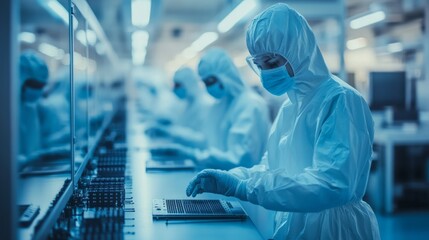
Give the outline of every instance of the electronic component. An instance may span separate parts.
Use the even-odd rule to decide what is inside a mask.
[[[21,227],[26,227],[30,226],[33,221],[39,213],[40,211],[40,207],[32,204],[28,204],[30,205],[19,205],[19,223]]]

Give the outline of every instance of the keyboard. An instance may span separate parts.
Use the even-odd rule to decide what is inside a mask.
[[[152,214],[155,219],[167,219],[171,218],[190,219],[223,219],[221,218],[230,219],[243,219],[248,217],[238,201],[216,200],[212,200],[198,199],[194,200],[182,199],[154,199],[153,202]]]

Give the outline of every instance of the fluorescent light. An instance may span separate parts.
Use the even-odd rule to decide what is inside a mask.
[[[150,20],[151,6],[151,1],[149,0],[132,0],[131,7],[131,21],[134,26],[140,27],[144,27],[148,25]]]
[[[86,58],[82,56],[82,55],[75,51],[74,50],[73,57],[73,67],[78,70],[85,70],[86,66]]]
[[[196,51],[191,47],[187,47],[189,48],[184,49],[180,56],[181,57],[186,59],[187,60],[191,59],[197,55],[197,51]]]
[[[237,68],[240,68],[248,66],[247,62],[243,60],[234,60],[234,64],[235,64]]]
[[[166,68],[170,70],[170,71],[174,71],[178,69],[180,65],[181,66],[184,62],[182,58],[181,60],[179,57],[177,57],[173,60],[172,60],[166,64]]]
[[[54,0],[51,0],[46,3],[48,7],[62,19],[64,23],[68,24],[69,20],[69,17],[68,12],[58,1]]]
[[[238,68],[244,67],[248,65],[246,59],[247,55],[248,57],[249,55],[248,51],[243,51],[237,54],[233,55],[233,60],[235,64]]]
[[[182,59],[189,60],[195,57],[198,53],[198,52],[202,50],[218,39],[218,34],[215,32],[207,32],[205,33],[204,33],[197,39],[188,47],[181,52],[182,53],[175,58],[180,59]]]
[[[403,46],[402,43],[398,42],[389,44],[388,43],[387,50],[391,53],[399,52],[403,50]]]
[[[97,41],[97,37],[95,32],[89,29],[87,30],[86,31],[86,35],[87,41],[90,45],[94,46]]]
[[[78,30],[76,34],[76,38],[80,43],[81,41],[82,45],[87,46],[87,43],[86,34],[84,30],[80,30],[79,31]]]
[[[89,72],[92,73],[96,72],[97,66],[97,65],[96,61],[88,58],[88,65],[87,67]]]
[[[146,50],[140,51],[142,50],[133,50],[132,55],[132,60],[134,65],[143,65],[145,61],[146,54],[147,54]]]
[[[96,67],[96,62],[93,60],[82,55],[75,51],[74,54],[74,68],[82,71],[87,70],[91,72],[94,72]],[[63,64],[68,65],[69,63],[69,61],[64,59],[63,60]],[[65,55],[69,56],[68,54]]]
[[[378,11],[356,18],[350,22],[350,27],[353,29],[357,29],[376,23],[381,21],[385,19],[385,13],[382,11]]]
[[[244,0],[234,9],[218,24],[217,28],[220,33],[224,33],[228,31],[244,17],[248,14],[255,8],[257,7],[257,2],[254,0]]]
[[[64,55],[62,59],[62,64],[67,65],[71,64],[70,63],[70,54],[68,53]]]
[[[132,45],[132,60],[134,65],[142,65],[144,64],[147,51],[146,49],[148,44],[149,38],[149,33],[146,31],[139,30],[134,32],[133,32],[131,37]]]
[[[131,38],[132,44],[132,48],[133,50],[138,49],[144,49],[147,47],[149,38],[149,33],[146,31],[139,30],[134,32],[133,31]]]
[[[202,50],[209,45],[218,39],[218,34],[215,32],[208,32],[204,33],[196,40],[191,44],[191,49],[197,52],[198,52]]]
[[[97,43],[95,46],[95,51],[96,49],[97,54],[102,55],[104,55],[106,53],[106,49],[105,45],[101,43]]]
[[[19,35],[19,40],[23,42],[30,43],[30,44],[35,42],[36,38],[35,34],[34,34],[30,32],[21,32]]]
[[[355,39],[349,40],[347,42],[347,48],[350,50],[354,50],[362,48],[367,46],[367,42],[366,38],[360,37]]]
[[[64,52],[63,50],[56,47],[50,44],[46,43],[41,43],[38,48],[39,51],[44,54],[51,57],[54,57],[58,59],[62,59],[63,55],[64,57]]]
[[[94,45],[95,45],[96,41],[97,41],[97,37],[94,31],[87,29],[89,30],[85,30],[87,31],[81,30],[77,31],[76,36],[77,40],[83,44],[85,46],[87,46],[87,44]]]

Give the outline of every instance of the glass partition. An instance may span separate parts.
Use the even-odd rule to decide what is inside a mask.
[[[95,142],[101,133],[107,117],[113,112],[113,94],[109,90],[110,80],[108,79],[112,76],[108,73],[111,72],[113,67],[105,53],[103,43],[98,41],[93,45],[89,45],[89,57],[94,60],[94,67],[92,71],[89,71],[89,75],[91,79],[91,100],[89,103],[89,109],[90,117],[89,115],[90,127],[90,146],[94,147]],[[89,28],[88,34],[94,32],[93,28]]]
[[[75,107],[75,130],[76,142],[74,150],[75,158],[75,172],[78,178],[82,172],[85,164],[81,164],[86,160],[88,161],[96,147],[103,131],[113,113],[115,107],[115,103],[123,91],[122,79],[118,78],[118,67],[113,64],[111,59],[108,54],[108,41],[104,35],[103,31],[97,20],[91,17],[92,11],[85,1],[74,1],[74,15],[79,23],[74,32],[74,60],[73,69],[74,77]]]
[[[87,33],[87,23],[84,17],[77,7],[74,10],[74,17],[77,19],[78,25],[74,27],[74,44],[73,65],[74,87],[74,108],[75,112],[74,116],[75,130],[75,140],[76,138],[74,149],[75,167],[75,171],[77,171],[84,160],[88,151],[89,128],[88,113],[89,115],[88,106],[88,101],[90,97],[89,88],[89,80],[88,73],[90,65],[89,64],[91,60],[88,57],[88,41],[86,31]]]
[[[70,92],[69,47],[69,20],[68,8],[69,0],[20,0],[20,28],[19,39],[20,45],[19,68],[19,107],[18,112],[19,126],[17,131],[19,135],[19,147],[17,159],[19,166],[19,175],[17,203],[19,210],[19,239],[28,239],[37,237],[54,214],[53,208],[57,206],[71,181]]]
[[[90,60],[90,66],[88,70],[89,86],[89,93],[90,97],[88,102],[89,124],[89,139],[88,144],[90,148],[96,147],[95,146],[97,138],[97,134],[101,129],[105,115],[100,101],[101,93],[100,85],[102,78],[100,68],[103,65],[102,50],[96,50],[96,47],[101,48],[98,46],[102,44],[100,44],[95,32],[89,25],[86,32],[89,44],[88,47],[88,57]]]

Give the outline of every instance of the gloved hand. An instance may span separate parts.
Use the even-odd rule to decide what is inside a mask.
[[[167,138],[165,137],[169,137],[170,134],[169,133],[165,128],[162,128],[157,126],[153,126],[148,128],[144,131],[145,133],[145,134],[152,138],[162,137]]]
[[[171,125],[172,123],[171,119],[166,118],[162,117],[161,117],[157,119],[157,123],[158,123],[165,126]]]
[[[32,152],[26,156],[24,157],[26,158],[25,161],[27,164],[38,161],[43,158],[43,153],[39,150],[37,150]]]
[[[246,183],[233,175],[225,171],[210,169],[205,169],[199,173],[192,179],[187,188],[186,191],[187,196],[195,197],[196,195],[204,192],[208,192],[213,193],[222,194],[226,196],[233,196],[238,198],[242,200],[247,200],[246,187]]]

